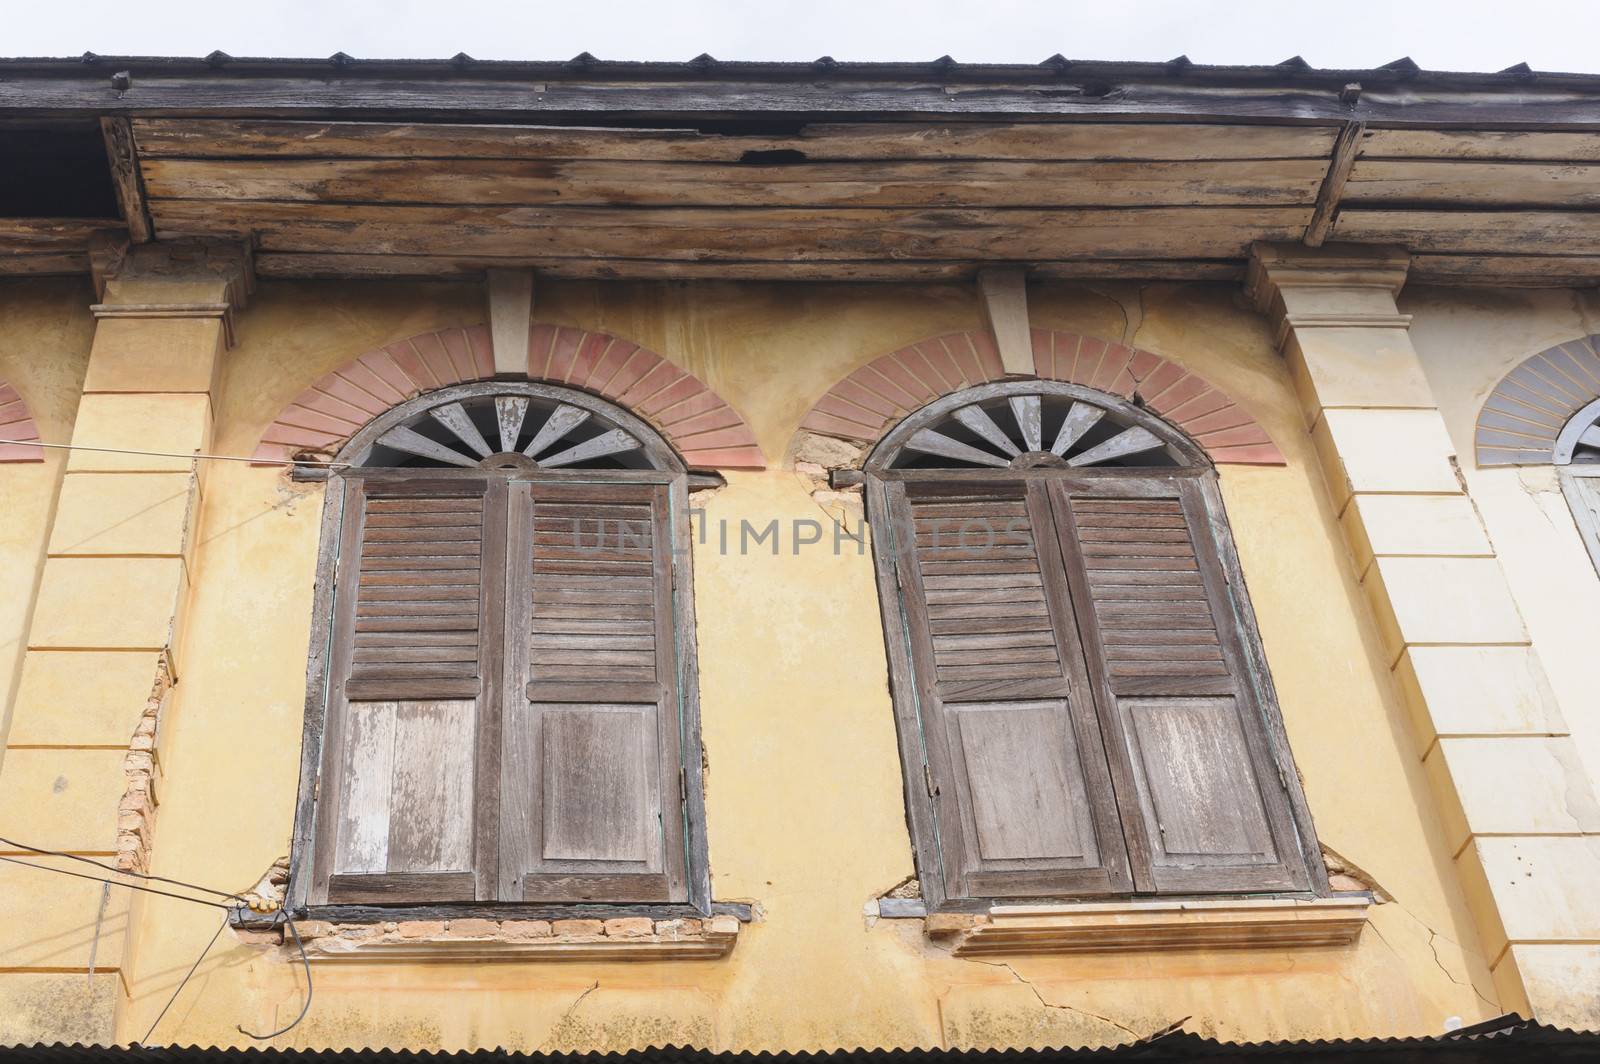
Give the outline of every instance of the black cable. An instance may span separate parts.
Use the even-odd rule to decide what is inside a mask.
[[[306,979],[307,986],[305,998],[301,1011],[291,1023],[268,1034],[258,1034],[247,1030],[240,1025],[236,1025],[237,1030],[248,1037],[260,1041],[267,1041],[286,1033],[300,1023],[308,1013],[312,1000],[313,991],[312,976],[308,958],[304,944],[292,919],[285,916],[284,919],[298,948]]]
[[[0,856],[0,860],[23,866],[84,879],[198,904],[230,911],[237,907],[213,901],[186,896],[137,884],[103,878],[52,866],[35,864],[12,857]]]
[[[225,915],[214,934],[186,974],[175,989],[171,997],[152,1023],[140,1045],[147,1043],[156,1028],[189,980],[194,974],[229,923],[229,916]]]
[[[235,893],[212,889],[183,881],[155,875],[127,871],[78,855],[39,848],[0,836],[0,843],[39,855],[64,858],[87,864],[119,875],[128,876],[151,882],[161,882],[222,897],[233,899],[244,905],[249,906],[249,900]]]

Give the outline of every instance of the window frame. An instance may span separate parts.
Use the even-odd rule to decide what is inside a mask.
[[[1105,484],[1120,479],[1163,477],[1192,479],[1203,505],[1225,586],[1242,590],[1229,596],[1238,624],[1235,634],[1272,763],[1282,782],[1299,852],[1287,856],[1304,862],[1309,891],[1272,891],[1282,896],[1327,896],[1330,888],[1309,809],[1291,752],[1281,710],[1242,573],[1213,464],[1202,448],[1179,430],[1135,404],[1100,391],[1064,382],[1024,379],[982,385],[946,395],[907,416],[880,439],[862,464],[868,524],[894,520],[892,494],[910,482],[951,484],[1047,481]],[[917,431],[935,425],[962,406],[1031,393],[1084,401],[1155,434],[1182,464],[1169,467],[1114,467],[944,468],[896,469],[892,465]],[[1129,892],[1094,896],[950,897],[941,855],[932,773],[923,747],[920,686],[907,633],[895,546],[888,535],[872,536],[874,562],[889,668],[889,684],[902,766],[903,792],[922,897],[927,912],[983,912],[993,904],[1181,897],[1185,894]],[[1228,897],[1225,889],[1199,896]],[[1104,712],[1097,697],[1094,712]],[[1092,676],[1096,664],[1087,661]]]
[[[622,408],[581,390],[529,381],[485,381],[437,389],[396,405],[353,434],[340,449],[325,479],[309,643],[300,764],[285,910],[299,919],[308,916],[353,922],[479,915],[499,919],[640,915],[662,918],[710,916],[712,909],[704,798],[691,530],[688,504],[689,471],[679,456],[646,422]],[[357,481],[453,479],[503,481],[502,498],[515,481],[660,485],[667,491],[671,595],[670,617],[675,641],[683,823],[683,860],[687,899],[681,902],[616,902],[415,901],[389,905],[310,902],[318,857],[318,806],[331,811],[335,806],[319,793],[330,753],[326,745],[335,633],[335,575],[347,528],[348,504],[360,491]],[[612,470],[501,468],[362,467],[379,436],[437,406],[487,396],[519,396],[571,404],[598,414],[635,436],[653,468]],[[483,792],[474,787],[474,804]]]

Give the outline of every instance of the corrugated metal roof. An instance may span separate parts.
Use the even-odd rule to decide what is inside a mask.
[[[861,1049],[826,1052],[718,1052],[688,1047],[670,1046],[619,1053],[544,1054],[485,1050],[453,1053],[363,1049],[325,1050],[263,1048],[171,1047],[114,1047],[55,1044],[0,1048],[0,1059],[10,1064],[210,1064],[232,1061],[266,1064],[416,1064],[528,1061],[537,1064],[848,1064],[1061,1064],[1072,1061],[1135,1061],[1148,1062],[1235,1059],[1319,1058],[1330,1061],[1359,1059],[1364,1064],[1413,1061],[1517,1061],[1536,1058],[1542,1061],[1600,1061],[1600,1033],[1574,1031],[1507,1016],[1449,1033],[1426,1037],[1244,1043],[1223,1042],[1178,1030],[1116,1047],[1024,1050]]]

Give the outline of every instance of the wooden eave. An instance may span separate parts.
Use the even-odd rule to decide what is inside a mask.
[[[1413,283],[1567,286],[1600,282],[1600,77],[1514,70],[1497,74],[1426,73],[1405,62],[1363,71],[1076,62],[1055,57],[1037,66],[811,63],[610,63],[583,57],[564,63],[236,59],[218,54],[203,60],[121,57],[0,61],[0,120],[100,120],[126,223],[0,218],[0,274],[79,272],[88,266],[88,242],[117,229],[136,242],[198,236],[250,240],[262,277],[475,277],[491,266],[530,266],[550,276],[585,278],[903,281],[965,278],[986,262],[1023,263],[1035,277],[1236,280],[1253,241],[1397,244],[1413,252]]]

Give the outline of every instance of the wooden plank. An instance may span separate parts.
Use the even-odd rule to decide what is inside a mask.
[[[524,160],[211,160],[155,159],[144,165],[144,179],[152,199],[237,200],[361,203],[395,202],[509,206],[568,205],[627,206],[1043,206],[1295,205],[1313,203],[1326,166],[1316,159],[1159,162],[1036,162],[991,161],[832,162],[767,165]]]
[[[381,873],[388,870],[396,711],[397,702],[352,703],[348,709],[344,755],[344,792],[337,808],[335,873]]]
[[[1327,157],[1337,129],[1311,126],[1092,123],[937,124],[892,122],[811,124],[788,136],[708,134],[696,130],[333,121],[283,121],[205,118],[134,118],[141,155],[148,159],[167,157],[242,159],[246,158],[575,159],[737,163],[748,154],[798,150],[810,161],[919,159],[1136,160],[1295,159]]]
[[[259,252],[254,260],[258,276],[278,278],[402,278],[480,279],[486,269],[505,265],[526,266],[549,278],[587,280],[694,280],[889,282],[957,280],[974,274],[971,262],[921,259],[806,263],[783,259],[711,259],[691,262],[642,258],[448,256],[305,252]],[[1243,257],[1234,260],[1086,259],[1071,261],[1033,261],[1030,273],[1040,279],[1091,279],[1122,278],[1182,281],[1238,281],[1244,277]]]
[[[1446,159],[1584,161],[1600,161],[1600,140],[1591,132],[1552,132],[1532,130],[1436,129],[1369,129],[1364,136],[1361,151],[1362,159]]]
[[[1478,206],[1579,208],[1600,206],[1600,163],[1497,162],[1363,159],[1355,165],[1345,193],[1349,204],[1373,207],[1388,203],[1458,207]]]
[[[1318,192],[1314,212],[1303,239],[1306,246],[1319,247],[1326,239],[1356,160],[1362,132],[1361,123],[1351,122],[1342,129],[1335,143],[1324,179]]]
[[[465,871],[472,869],[475,706],[473,701],[402,702],[395,707],[393,738],[393,788],[388,826],[388,871],[396,873]]]
[[[121,220],[61,218],[0,218],[0,256],[35,253],[63,253],[87,255],[90,238],[97,234],[125,235],[128,229]]]
[[[1503,210],[1457,211],[1416,209],[1381,210],[1347,207],[1336,220],[1332,239],[1361,243],[1399,244],[1417,252],[1488,253],[1524,253],[1533,246],[1550,255],[1583,255],[1600,245],[1600,211],[1513,211]]]
[[[162,201],[152,205],[158,227],[167,235],[257,234],[261,248],[274,251],[354,251],[408,255],[589,256],[673,259],[791,257],[797,261],[876,260],[896,256],[1025,261],[1077,255],[1115,257],[1242,257],[1254,240],[1299,239],[1310,219],[1311,207],[1222,207],[1094,209],[846,209],[744,208],[712,209],[548,207],[459,207]]]
[[[1521,287],[1588,287],[1600,282],[1600,255],[1491,255],[1425,254],[1413,256],[1408,278],[1411,283],[1459,286]]]
[[[90,259],[87,252],[77,253],[67,252],[23,253],[7,251],[0,247],[0,276],[42,276],[87,273],[90,269]]]
[[[137,148],[128,118],[120,116],[101,117],[101,127],[113,184],[127,227],[130,240],[135,244],[148,242],[155,236],[148,210]]]
[[[535,799],[542,822],[542,859],[657,864],[651,843],[659,800],[655,780],[655,707],[593,706],[556,706],[542,711],[541,785]]]

